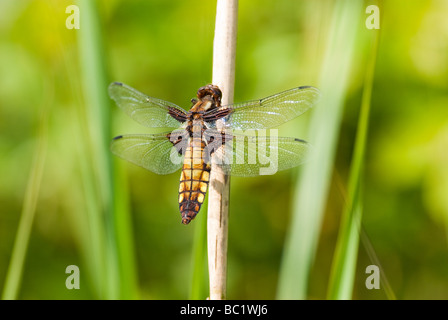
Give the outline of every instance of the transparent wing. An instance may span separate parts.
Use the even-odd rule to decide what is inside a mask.
[[[204,117],[209,119],[213,119],[213,114],[218,114],[229,113],[227,117],[222,118],[225,128],[229,128],[234,130],[265,129],[277,127],[282,124],[302,114],[310,108],[317,102],[319,95],[319,89],[308,86],[302,86],[282,92],[260,100],[255,100],[221,107],[206,113]]]
[[[281,137],[232,135],[232,139],[226,138],[227,142],[219,148],[213,154],[213,161],[222,167],[226,173],[235,176],[245,177],[274,174],[278,171],[285,170],[300,165],[305,161],[310,149],[309,144],[305,141],[295,138]]]
[[[186,113],[184,109],[172,103],[148,96],[122,83],[116,82],[109,85],[109,95],[125,113],[129,115],[134,120],[147,127],[156,127],[177,128],[186,118]]]
[[[186,144],[188,141],[176,143],[176,148],[168,137],[170,133],[163,133],[159,134],[147,134],[125,135],[114,138],[111,144],[111,151],[116,155],[135,164],[155,173],[164,175],[172,173],[181,168],[183,161],[182,157],[179,152],[180,145]]]

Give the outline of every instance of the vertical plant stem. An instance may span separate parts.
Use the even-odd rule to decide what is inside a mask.
[[[5,279],[5,283],[2,296],[2,300],[12,300],[17,298],[21,282],[27,249],[32,228],[44,167],[47,149],[47,134],[46,107],[41,115],[40,128],[38,136],[38,142],[33,161],[25,195],[23,207],[15,240],[8,271]]]
[[[286,239],[279,279],[277,298],[282,299],[303,299],[307,297],[308,279],[311,266],[314,260],[326,201],[338,136],[342,113],[349,81],[349,76],[352,65],[356,34],[356,26],[359,20],[359,15],[363,12],[361,8],[363,2],[346,0],[342,0],[334,3],[332,20],[329,26],[330,30],[327,42],[326,54],[324,58],[319,84],[322,94],[319,104],[314,110],[309,129],[310,142],[313,146],[313,155],[311,160],[303,166],[302,174],[295,190],[293,215],[290,229]]]
[[[86,200],[92,200],[89,204],[89,224],[91,235],[93,251],[99,255],[87,261],[94,265],[91,269],[95,271],[94,278],[99,278],[97,292],[99,299],[118,298],[118,291],[117,274],[115,270],[116,264],[112,257],[116,255],[110,242],[111,238],[110,230],[106,225],[110,226],[112,210],[112,193],[111,162],[107,155],[106,139],[109,129],[108,97],[106,93],[107,79],[104,63],[104,53],[102,47],[100,25],[97,10],[97,1],[80,0],[79,4],[82,17],[78,40],[85,109],[86,132],[84,136],[85,151],[80,157],[87,157],[87,175],[83,176],[86,191],[94,194],[86,194]]]
[[[110,100],[107,94],[108,79],[105,64],[105,53],[102,43],[101,25],[99,20],[98,7],[98,1],[88,0],[80,0],[81,22],[79,33],[79,50],[85,107],[85,114],[87,131],[85,135],[85,153],[81,156],[88,159],[87,176],[84,176],[86,188],[95,195],[85,195],[89,202],[89,218],[93,251],[99,254],[91,263],[96,265],[90,269],[96,270],[96,274],[100,279],[99,297],[103,299],[123,299],[136,298],[136,282],[131,231],[128,210],[128,203],[126,185],[123,171],[112,161],[109,147],[112,134],[110,128],[111,119],[110,112]]]
[[[210,295],[210,300],[220,300],[226,298],[227,249],[228,235],[228,216],[230,185],[229,177],[223,173],[219,167],[212,164],[212,169],[210,179],[207,225],[208,259]],[[237,20],[237,14],[238,0],[218,0],[217,4],[213,55],[213,84],[218,86],[221,90],[223,94],[222,101],[223,105],[228,104],[233,102],[234,85],[235,75],[235,63]]]
[[[372,91],[376,58],[378,43],[378,35],[379,31],[374,31],[373,43],[367,68],[365,78],[360,112],[354,150],[350,171],[348,187],[348,197],[345,210],[341,219],[341,223],[332,269],[328,294],[328,299],[350,299],[352,295],[355,273],[360,234],[360,227],[362,212],[362,192],[361,187],[363,164],[366,145]]]

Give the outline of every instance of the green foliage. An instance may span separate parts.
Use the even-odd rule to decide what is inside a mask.
[[[358,250],[360,238],[363,203],[362,185],[363,179],[363,168],[368,130],[368,125],[373,85],[376,58],[378,47],[379,30],[373,33],[371,50],[367,64],[359,116],[352,160],[350,167],[348,186],[347,199],[341,220],[341,224],[339,231],[331,273],[328,295],[328,299],[351,299],[353,291]]]
[[[344,102],[349,86],[349,76],[353,63],[356,34],[356,30],[352,26],[359,18],[361,7],[359,2],[356,6],[350,0],[340,1],[332,8],[333,12],[332,19],[329,26],[331,30],[327,40],[328,45],[321,72],[320,88],[322,92],[321,100],[314,113],[310,126],[310,140],[315,147],[309,163],[304,165],[303,171],[294,194],[294,207],[292,223],[283,258],[279,284],[278,299],[306,299],[309,274],[316,253],[318,240],[323,217],[325,201],[328,193],[332,166],[336,149]]]

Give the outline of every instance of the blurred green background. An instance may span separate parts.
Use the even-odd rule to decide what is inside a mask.
[[[21,217],[29,223],[29,240],[24,237],[26,259],[22,262],[23,274],[16,297],[20,299],[94,299],[103,298],[188,299],[190,293],[194,235],[206,216],[206,205],[190,226],[181,225],[177,201],[179,173],[161,177],[114,157],[97,146],[119,134],[155,132],[132,121],[107,98],[107,83],[119,80],[149,95],[173,102],[188,109],[197,89],[211,81],[215,1],[120,1],[97,1],[97,29],[89,27],[86,1],[14,1],[0,0],[0,288],[4,288],[11,275],[8,271]],[[341,214],[346,200],[347,182],[358,118],[368,49],[374,32],[381,32],[373,87],[363,182],[362,240],[358,250],[353,299],[387,299],[384,280],[380,290],[367,290],[365,284],[367,266],[379,263],[391,289],[397,299],[448,299],[448,1],[395,0],[382,3],[363,1],[359,23],[352,26],[358,30],[344,109],[318,246],[309,276],[307,299],[325,299]],[[300,85],[318,86],[334,3],[327,1],[249,1],[241,0],[239,6],[235,93],[235,102],[260,98]],[[290,223],[294,188],[300,168],[271,175],[254,178],[232,178],[231,187],[228,267],[228,299],[275,299],[285,239]],[[279,135],[309,139],[307,128],[312,111],[280,128]],[[365,29],[366,7],[371,4],[381,4],[381,31]],[[78,265],[81,275],[81,290],[68,290],[65,285],[67,265]],[[66,6],[79,5],[80,29],[66,29]],[[85,62],[90,53],[89,37],[101,50],[96,58],[102,65],[97,69]],[[118,215],[112,217],[102,201],[107,198]],[[107,108],[96,114],[96,103],[107,103]],[[105,72],[97,80],[97,70]]]

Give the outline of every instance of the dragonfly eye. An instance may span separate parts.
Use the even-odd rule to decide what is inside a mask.
[[[201,99],[208,95],[209,97],[210,95],[218,106],[220,105],[222,96],[222,93],[218,86],[210,84],[209,85],[202,87],[198,90],[197,95],[199,99]]]

